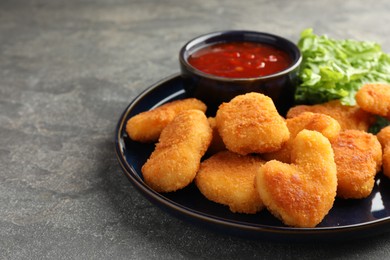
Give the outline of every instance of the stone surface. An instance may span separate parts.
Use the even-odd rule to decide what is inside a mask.
[[[114,153],[114,130],[120,115],[131,100],[150,84],[179,71],[177,57],[179,48],[191,38],[207,32],[226,29],[243,29],[265,31],[282,35],[294,41],[298,40],[301,29],[312,27],[319,34],[327,34],[337,38],[351,38],[376,41],[382,44],[384,50],[390,52],[390,1],[381,0],[370,3],[366,1],[327,1],[249,0],[139,1],[111,0],[85,1],[1,0],[0,6],[0,259],[174,259],[203,258],[207,259],[294,258],[304,259],[337,257],[342,258],[389,258],[390,234],[352,242],[327,245],[317,243],[295,244],[250,240],[213,232],[172,217],[151,204],[134,189],[122,173]]]

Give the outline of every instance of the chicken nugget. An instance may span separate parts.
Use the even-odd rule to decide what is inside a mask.
[[[302,227],[314,227],[320,223],[332,207],[336,196],[337,182],[337,174],[333,151],[329,140],[320,133],[315,131],[307,130],[302,130],[295,138],[293,142],[293,148],[291,152],[291,158],[292,164],[288,164],[273,160],[266,163],[260,168],[256,175],[256,186],[263,203],[272,214],[283,221],[287,226]]]
[[[232,212],[237,212],[242,213],[253,214],[259,211],[263,208],[263,204],[255,187],[254,179],[258,168],[265,162],[258,157],[249,155],[244,156],[228,151],[222,151],[202,162],[198,173],[195,179],[195,183],[203,195],[210,200],[228,206]]]
[[[199,168],[201,159],[208,147],[212,137],[212,131],[205,115],[201,110],[186,110],[177,115],[172,122],[167,125],[162,131],[159,141],[156,146],[150,157],[143,166],[141,170],[145,181],[150,187],[159,192],[171,192],[185,187],[193,181]]]
[[[380,170],[382,163],[382,148],[376,136],[366,132],[357,130],[346,130],[341,132],[337,138],[330,142],[334,151],[337,168],[337,175],[338,181],[337,196],[346,199],[357,199],[364,198],[370,195],[374,186],[375,178],[376,173]]]
[[[389,126],[382,128],[377,135],[377,137],[382,146],[383,155],[382,159],[383,165],[382,164],[383,170],[383,174],[389,178],[390,178],[390,126]]]
[[[341,104],[340,100],[333,100],[322,104],[310,105],[299,105],[291,108],[288,112],[286,116],[288,118],[292,118],[304,112],[322,113],[332,117],[338,121],[340,125],[342,130],[349,129],[355,129],[360,130],[367,131],[370,126],[375,122],[375,117],[369,113],[363,110],[357,106],[349,106]]]
[[[324,114],[315,113],[309,112],[303,112],[297,116],[286,120],[287,126],[290,132],[290,139],[283,145],[281,149],[275,152],[263,154],[262,156],[267,160],[271,160],[274,159],[282,162],[289,163],[291,162],[291,154],[292,144],[294,139],[298,133],[304,129],[316,131],[321,133],[330,140],[337,137],[340,131],[340,125],[337,120],[331,117]]]
[[[390,145],[390,126],[386,126],[379,131],[376,136],[377,136],[378,140],[381,144],[383,148]]]
[[[383,150],[383,155],[382,159],[383,165],[383,173],[386,177],[390,178],[390,146],[386,146]]]
[[[156,142],[158,139],[162,130],[174,119],[176,115],[183,111],[191,109],[196,109],[205,112],[207,108],[205,104],[201,101],[197,99],[193,98],[188,98],[186,99],[173,101],[162,105],[158,107],[148,111],[142,112],[134,116],[129,119],[126,125],[126,131],[132,140],[147,143],[152,142]]]
[[[355,98],[358,105],[365,111],[369,112],[373,114],[383,116],[390,120],[390,85],[384,84],[364,84],[359,90],[356,94]]]
[[[229,102],[220,105],[216,115],[216,122],[219,133],[228,150],[244,155],[251,153],[260,153],[276,151],[281,148],[282,144],[289,139],[289,132],[284,119],[279,115],[271,98],[259,93],[250,93],[237,96]]]

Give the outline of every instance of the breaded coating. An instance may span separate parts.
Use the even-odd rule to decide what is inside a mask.
[[[387,177],[390,178],[390,146],[386,146],[383,150],[382,165],[383,170],[383,174]]]
[[[162,105],[158,107],[148,111],[142,112],[134,116],[129,119],[126,125],[126,131],[130,138],[135,141],[143,142],[147,143],[152,142],[156,142],[158,139],[162,130],[182,111],[192,109],[196,109],[205,112],[207,108],[205,104],[201,101],[197,99],[193,98],[188,98],[186,99],[173,101]]]
[[[382,128],[377,135],[377,137],[382,146],[383,156],[382,158],[383,162],[382,169],[383,167],[383,174],[389,178],[390,178],[390,126],[389,126]]]
[[[390,178],[390,146],[386,146],[383,150],[383,155],[382,159],[383,165],[383,173],[386,177]]]
[[[382,128],[376,135],[383,148],[390,145],[390,126],[385,126],[387,127]]]
[[[360,130],[367,131],[370,126],[375,122],[375,117],[369,113],[363,110],[357,106],[350,106],[342,105],[339,100],[333,100],[322,104],[310,105],[299,105],[291,108],[288,112],[286,116],[288,118],[292,118],[304,112],[322,113],[332,117],[338,121],[340,125],[342,130],[351,129],[355,129]]]
[[[216,122],[215,117],[209,117],[208,119],[210,126],[211,127],[213,131],[212,140],[207,151],[208,156],[209,155],[212,155],[224,150],[226,150],[226,148],[216,126]]]
[[[276,151],[281,148],[282,144],[289,139],[289,132],[284,119],[279,115],[271,98],[259,93],[250,93],[237,96],[228,103],[224,103],[220,105],[216,115],[216,122],[219,133],[228,150],[243,155],[251,153],[260,153]]]
[[[258,169],[263,163],[265,162],[258,157],[249,155],[244,156],[228,151],[222,151],[202,162],[198,173],[195,179],[195,182],[200,191],[205,197],[214,202],[229,206],[230,210],[233,212],[253,214],[259,211],[263,208],[263,204],[255,187],[255,175]]]
[[[369,112],[373,114],[383,116],[390,120],[390,85],[386,84],[364,84],[359,90],[356,94],[355,98],[358,105],[365,111]]]
[[[331,117],[324,114],[315,113],[309,112],[303,112],[297,116],[286,120],[287,126],[290,132],[290,139],[283,145],[281,149],[275,152],[263,154],[263,159],[270,160],[274,159],[282,162],[289,163],[291,162],[291,156],[292,144],[294,139],[298,133],[304,129],[316,131],[322,133],[327,139],[331,140],[337,137],[340,131],[340,125],[337,120]]]
[[[212,135],[212,131],[205,115],[201,110],[187,110],[178,114],[170,124],[163,130],[156,146],[150,157],[142,167],[142,173],[145,181],[150,187],[158,192],[171,192],[185,187],[193,181],[199,168],[200,161],[207,149],[211,141]]]
[[[314,227],[320,223],[332,207],[335,199],[337,186],[337,174],[333,151],[329,140],[320,133],[315,131],[307,130],[302,130],[296,137],[293,142],[293,148],[291,152],[292,165],[273,160],[266,163],[260,168],[256,175],[256,187],[264,204],[271,213],[280,219],[288,226],[301,227]]]
[[[334,151],[337,168],[337,175],[338,181],[337,196],[346,199],[357,199],[364,198],[370,195],[374,186],[374,179],[377,172],[381,169],[382,161],[382,148],[376,136],[366,132],[357,130],[345,130],[340,133],[338,137],[331,142]]]

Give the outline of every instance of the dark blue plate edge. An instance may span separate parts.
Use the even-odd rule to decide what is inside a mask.
[[[360,239],[380,234],[389,231],[390,227],[390,216],[384,218],[351,225],[328,227],[302,228],[272,226],[248,223],[225,219],[197,211],[179,204],[156,192],[147,186],[139,176],[134,168],[128,164],[122,152],[123,143],[122,136],[127,118],[133,107],[137,105],[142,99],[146,98],[149,94],[162,85],[181,76],[178,72],[153,84],[140,93],[126,108],[120,117],[115,130],[115,151],[117,159],[125,175],[133,186],[145,197],[151,202],[160,208],[177,217],[196,224],[200,226],[205,226],[213,230],[253,239],[259,239],[274,240],[282,242],[309,242],[320,241],[333,242]]]

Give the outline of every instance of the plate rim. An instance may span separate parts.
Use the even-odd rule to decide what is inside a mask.
[[[250,223],[223,218],[195,210],[171,200],[163,195],[150,188],[141,178],[136,171],[127,161],[122,152],[123,142],[121,140],[127,118],[133,107],[137,105],[142,99],[146,97],[152,92],[168,82],[180,77],[180,73],[175,73],[158,81],[141,91],[126,107],[120,116],[115,129],[115,154],[123,172],[133,186],[145,197],[154,204],[159,207],[163,206],[164,209],[168,209],[169,213],[177,213],[191,220],[207,224],[216,225],[219,227],[233,229],[233,231],[246,231],[253,235],[257,233],[262,237],[266,234],[270,234],[275,235],[278,239],[282,236],[301,239],[302,236],[313,235],[322,240],[321,236],[326,239],[331,235],[345,233],[352,233],[373,228],[379,229],[386,224],[390,227],[390,215],[383,218],[371,220],[366,222],[337,226],[318,227],[308,228],[301,228],[285,226],[275,226],[260,224]],[[378,229],[376,233],[382,233],[386,231],[380,230]],[[339,236],[339,238],[345,238],[345,236]],[[311,241],[314,237],[309,238]]]

